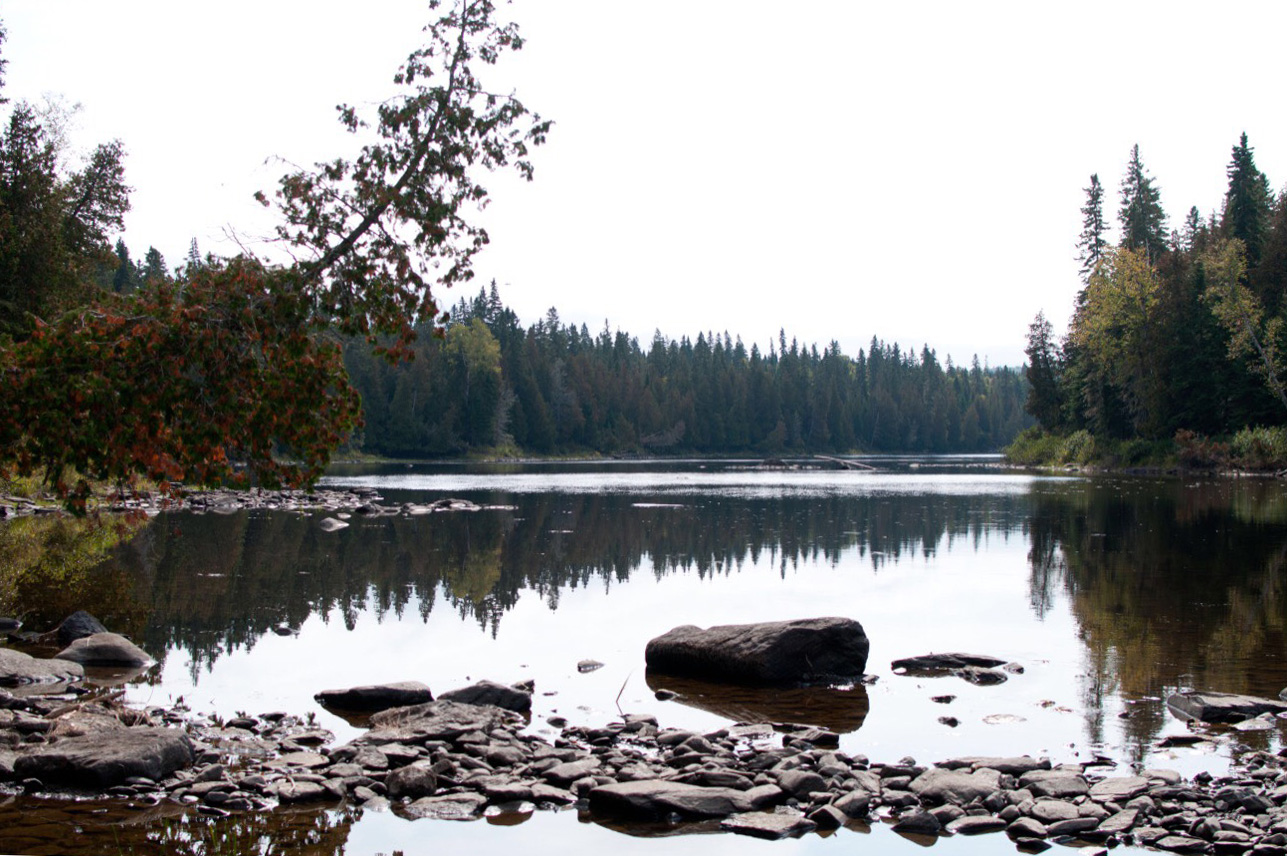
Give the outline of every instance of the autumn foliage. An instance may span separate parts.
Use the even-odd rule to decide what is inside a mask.
[[[105,297],[102,301],[48,325],[40,324],[29,339],[9,348],[0,367],[0,458],[21,473],[41,469],[62,494],[70,491],[62,475],[72,469],[82,477],[125,483],[139,476],[164,482],[252,484],[292,487],[309,483],[319,476],[334,449],[360,423],[360,400],[347,381],[338,344],[309,324],[309,307],[288,270],[271,270],[252,260],[239,259],[201,269],[183,283],[153,285],[128,298]],[[82,481],[69,492],[83,501],[88,486]]]

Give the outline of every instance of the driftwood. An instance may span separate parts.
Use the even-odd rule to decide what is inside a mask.
[[[877,468],[867,464],[856,461],[833,457],[815,454],[813,458],[834,463],[845,469],[868,471],[875,472]]]

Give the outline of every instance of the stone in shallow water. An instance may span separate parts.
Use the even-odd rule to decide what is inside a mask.
[[[1275,713],[1287,711],[1287,702],[1245,695],[1211,692],[1187,692],[1170,695],[1167,700],[1168,707],[1182,718],[1195,719],[1207,722],[1232,723],[1252,718],[1264,713]]]
[[[860,624],[852,619],[830,617],[755,624],[717,626],[705,629],[687,625],[675,628],[649,642],[644,653],[648,668],[665,674],[698,677],[718,681],[759,685],[788,685],[819,680],[862,677],[870,645]]]
[[[428,686],[418,681],[405,681],[385,684],[353,687],[352,688],[323,690],[314,696],[316,701],[326,707],[349,711],[373,712],[425,703],[434,699]]]
[[[479,794],[461,793],[448,795],[425,797],[401,807],[400,813],[411,819],[470,820],[476,819],[487,802],[487,798]]]
[[[910,790],[926,801],[932,804],[951,803],[964,806],[976,799],[982,799],[999,790],[1000,773],[994,770],[984,769],[971,773],[934,768],[930,768],[912,781],[909,786]]]
[[[448,691],[440,694],[439,701],[452,701],[476,705],[491,705],[519,713],[528,713],[531,709],[531,692],[484,680],[470,686]]]
[[[194,759],[193,748],[186,734],[177,729],[140,728],[106,731],[66,738],[32,753],[18,757],[14,763],[15,776],[20,779],[35,778],[47,783],[94,789],[103,789],[120,784],[131,777],[140,776],[156,781],[192,764]]]
[[[791,835],[799,835],[816,830],[816,824],[799,814],[767,812],[747,812],[733,815],[723,820],[720,825],[721,830],[755,837],[774,840]]]
[[[40,683],[76,681],[83,679],[85,671],[80,664],[60,659],[40,659],[12,649],[0,648],[0,686],[11,687]]]
[[[124,637],[118,634],[104,632],[76,639],[67,647],[54,656],[59,659],[67,660],[90,666],[146,666],[155,662],[147,653]]]
[[[1090,787],[1089,796],[1097,802],[1114,802],[1123,803],[1146,792],[1149,787],[1149,779],[1137,776],[1126,776],[1122,777],[1112,777],[1096,782]]]

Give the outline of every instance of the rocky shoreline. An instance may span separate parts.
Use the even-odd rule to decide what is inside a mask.
[[[909,757],[886,763],[838,751],[838,735],[820,728],[779,723],[741,723],[704,734],[662,727],[653,716],[626,716],[601,728],[563,727],[553,741],[533,732],[525,715],[495,704],[442,699],[371,714],[368,732],[343,745],[308,719],[277,712],[213,722],[174,708],[129,709],[103,697],[74,702],[0,693],[0,790],[51,796],[117,798],[123,809],[148,809],[165,801],[214,817],[303,805],[354,805],[411,819],[469,820],[494,811],[524,812],[575,807],[604,822],[727,831],[772,839],[874,821],[926,843],[925,837],[1003,832],[1024,852],[1039,852],[1054,843],[1133,844],[1171,852],[1287,854],[1287,762],[1281,755],[1255,751],[1239,758],[1233,775],[1185,780],[1172,771],[1146,769],[1120,774],[1110,762],[1054,765],[1046,758],[961,757],[924,765]],[[484,683],[455,694],[457,698],[492,699],[513,707],[530,706],[530,686],[508,687]]]

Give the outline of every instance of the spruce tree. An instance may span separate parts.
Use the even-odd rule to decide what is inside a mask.
[[[1243,132],[1238,145],[1233,148],[1231,161],[1227,169],[1229,184],[1226,196],[1222,225],[1225,235],[1242,241],[1248,268],[1254,268],[1259,262],[1265,245],[1272,206],[1272,195],[1267,177],[1255,166],[1252,148],[1248,144],[1247,134]]]
[[[1090,176],[1090,185],[1084,189],[1086,194],[1086,204],[1082,207],[1083,223],[1077,246],[1079,250],[1078,258],[1081,263],[1080,275],[1084,286],[1088,283],[1091,275],[1102,257],[1106,242],[1103,236],[1106,229],[1103,213],[1103,188],[1096,173]]]
[[[1150,263],[1156,263],[1167,247],[1167,233],[1164,212],[1160,204],[1160,193],[1154,185],[1152,177],[1147,174],[1140,159],[1139,146],[1135,145],[1132,150],[1126,173],[1121,185],[1121,206],[1119,210],[1119,222],[1122,233],[1121,245],[1127,249],[1143,251]]]

